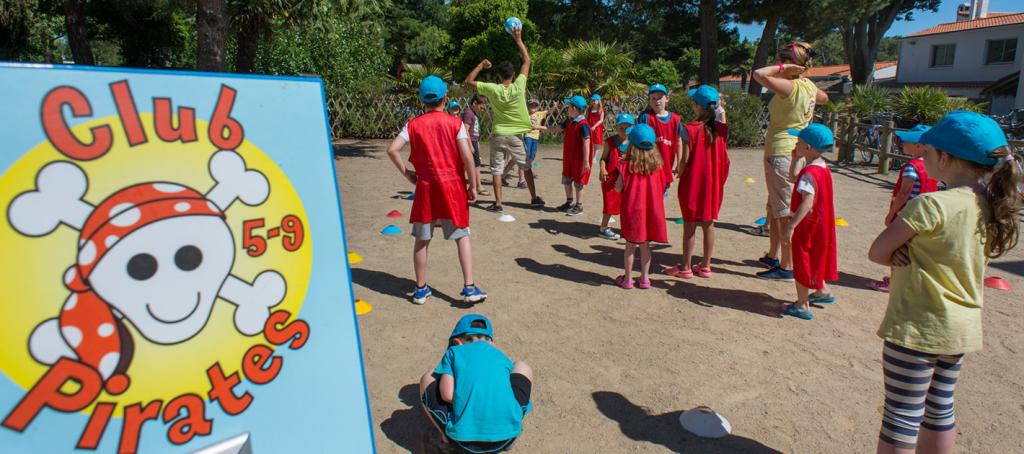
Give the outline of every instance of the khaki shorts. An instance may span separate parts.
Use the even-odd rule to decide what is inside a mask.
[[[492,135],[490,139],[490,151],[491,171],[492,175],[501,175],[505,166],[506,154],[510,155],[513,160],[523,169],[527,169],[527,156],[522,137],[517,135]]]
[[[765,157],[763,162],[766,186],[768,194],[767,213],[769,218],[779,218],[791,216],[791,211],[790,204],[792,192],[794,186],[789,175],[791,163],[791,158],[788,156],[776,156],[774,157]]]
[[[433,239],[433,229],[436,227],[441,227],[445,240],[457,240],[470,235],[469,227],[461,228],[456,227],[450,219],[441,219],[431,223],[414,223],[411,234],[415,239],[425,241]]]

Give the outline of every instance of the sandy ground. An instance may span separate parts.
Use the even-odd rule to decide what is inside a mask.
[[[431,247],[429,281],[436,295],[423,307],[408,302],[414,284],[408,218],[390,219],[384,214],[397,209],[406,217],[412,202],[401,197],[413,188],[397,173],[383,152],[384,142],[348,142],[337,146],[336,164],[350,250],[365,258],[352,266],[356,297],[373,304],[373,312],[359,317],[375,438],[379,453],[421,452],[420,439],[429,422],[417,404],[417,379],[443,356],[447,336],[458,318],[471,311],[483,313],[495,323],[496,345],[514,359],[523,359],[535,368],[534,408],[514,451],[533,453],[714,452],[874,452],[882,402],[881,341],[874,335],[884,314],[886,295],[865,289],[865,283],[886,271],[866,259],[867,246],[880,230],[894,175],[883,179],[864,167],[834,169],[837,213],[851,224],[838,230],[840,280],[834,287],[840,304],[816,309],[813,322],[778,316],[783,304],[795,298],[794,285],[756,280],[756,259],[767,249],[767,240],[741,231],[762,215],[765,197],[759,150],[731,149],[732,168],[718,230],[713,278],[682,281],[658,273],[651,290],[621,290],[611,282],[621,271],[623,243],[596,238],[600,212],[600,187],[592,182],[585,192],[585,214],[571,218],[550,208],[564,201],[560,180],[560,147],[544,146],[540,152],[538,188],[550,207],[543,211],[527,210],[528,191],[505,188],[506,211],[517,221],[501,224],[494,213],[471,209],[475,281],[491,295],[485,303],[467,309],[458,297],[462,282],[453,244],[438,240]],[[1012,292],[986,290],[985,313],[986,349],[967,358],[957,392],[959,452],[996,453],[1024,452],[1024,336],[1021,291],[1024,287],[1024,246],[992,264],[989,273],[1004,277],[1016,288]],[[686,432],[676,423],[680,412],[701,405],[711,406],[731,421],[734,435],[722,440],[702,440]],[[682,226],[669,222],[671,244],[655,251],[654,268],[675,263],[680,255]],[[679,214],[674,186],[665,207],[671,218]],[[384,236],[378,232],[389,223],[402,227],[402,235]]]

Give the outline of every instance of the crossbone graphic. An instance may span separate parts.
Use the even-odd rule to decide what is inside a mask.
[[[64,274],[64,283],[71,292],[57,317],[43,321],[32,331],[28,346],[33,358],[43,364],[54,364],[61,356],[75,359],[97,370],[105,380],[128,369],[135,344],[123,321],[128,320],[144,338],[156,344],[169,345],[185,342],[203,330],[218,296],[235,305],[234,326],[241,333],[250,337],[261,332],[272,308],[281,302],[286,292],[286,280],[275,270],[262,271],[251,284],[231,274],[235,256],[234,239],[223,214],[237,199],[250,207],[264,204],[271,190],[264,174],[248,168],[238,153],[222,150],[211,156],[208,169],[216,184],[204,195],[191,188],[169,182],[149,182],[122,188],[94,207],[82,199],[89,187],[85,171],[69,161],[56,161],[45,165],[36,176],[36,189],[18,195],[8,207],[8,223],[21,234],[32,237],[46,236],[63,224],[80,232],[76,263]]]

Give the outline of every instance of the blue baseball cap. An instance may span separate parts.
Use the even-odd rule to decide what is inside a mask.
[[[587,108],[587,102],[581,95],[576,95],[569,98],[565,98],[564,101],[569,104],[574,106],[581,110]]]
[[[456,101],[452,101],[448,104],[447,109],[449,110],[453,109],[461,107],[460,106],[460,104]]]
[[[493,328],[491,323],[487,317],[479,314],[467,314],[458,321],[449,338],[450,339],[465,335],[474,334],[478,334],[487,336],[493,339]],[[472,327],[473,323],[480,321],[484,326],[482,327]]]
[[[919,143],[932,146],[958,158],[989,166],[995,165],[998,160],[989,156],[992,151],[1008,145],[1005,135],[1000,127],[993,119],[977,113],[959,110],[951,112],[945,116],[933,127],[921,135]]]
[[[620,112],[616,117],[616,124],[625,124],[634,125],[635,123],[634,117],[630,114],[625,112]]]
[[[694,89],[689,89],[688,94],[701,108],[708,109],[711,103],[718,103],[720,98],[719,93],[714,87],[706,85],[702,85]]]
[[[828,152],[834,144],[834,137],[831,129],[824,125],[819,123],[812,123],[801,130],[794,128],[789,129],[788,133],[799,138],[816,150],[820,152]]]
[[[628,133],[628,138],[630,142],[637,147],[644,150],[650,150],[654,148],[656,141],[656,136],[653,128],[646,124],[641,124],[631,127]]]
[[[592,101],[598,101],[602,100],[602,96],[600,94],[596,93],[593,93],[590,99]]]
[[[663,84],[659,83],[656,83],[649,86],[648,95],[650,95],[656,92],[660,92],[664,94],[668,95],[668,92],[666,88]]]
[[[920,143],[920,139],[923,133],[931,129],[931,126],[919,124],[906,131],[895,131],[895,133],[903,142],[916,144]]]
[[[447,84],[440,78],[434,75],[430,75],[423,79],[419,87],[418,98],[425,103],[435,103],[442,100],[447,93]]]

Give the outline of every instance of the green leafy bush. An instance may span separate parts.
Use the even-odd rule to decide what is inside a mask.
[[[679,86],[681,82],[681,76],[673,63],[665,59],[659,58],[650,61],[648,64],[640,68],[638,72],[638,80],[643,84],[661,83],[670,88]]]
[[[872,86],[855,86],[846,104],[849,113],[862,117],[883,112],[889,112],[892,108],[892,97],[890,93],[880,88]]]

